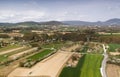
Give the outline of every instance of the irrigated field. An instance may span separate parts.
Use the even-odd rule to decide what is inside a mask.
[[[88,55],[84,55],[79,61],[77,66],[75,67],[65,67],[62,71],[60,75],[60,77],[101,77],[100,71],[101,63],[103,56],[98,54],[86,54]]]
[[[35,60],[42,59],[43,57],[51,53],[53,50],[47,49],[46,49],[42,51],[29,57],[26,59]]]

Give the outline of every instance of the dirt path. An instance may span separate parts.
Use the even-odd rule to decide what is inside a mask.
[[[120,77],[120,66],[119,66],[112,64],[107,64],[107,73],[108,77]]]
[[[9,50],[0,52],[0,55],[2,55],[10,52],[17,51],[17,50],[25,48],[25,46],[23,47],[21,47]]]

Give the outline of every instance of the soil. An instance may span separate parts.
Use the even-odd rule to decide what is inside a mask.
[[[106,69],[107,73],[107,76],[110,77],[120,77],[120,66],[113,64],[107,64],[107,71]]]

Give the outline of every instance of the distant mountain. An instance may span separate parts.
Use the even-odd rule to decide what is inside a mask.
[[[102,25],[100,26],[105,25],[120,25],[120,19],[117,18],[113,18],[115,19],[111,19],[103,22],[102,21],[94,22],[80,21],[63,21],[61,22],[66,23],[70,25]]]
[[[41,25],[66,25],[64,23],[57,21],[50,21],[46,22],[40,22]]]
[[[92,24],[92,22],[80,21],[61,21],[64,23],[71,25],[87,25]]]
[[[104,22],[105,24],[109,24],[114,25],[115,24],[116,25],[120,25],[120,19],[116,18],[112,19],[111,19]]]
[[[19,25],[26,26],[34,26],[47,25],[57,25],[55,26],[60,25],[85,25],[83,26],[96,25],[102,26],[107,25],[120,25],[120,19],[116,18],[112,19],[105,21],[92,22],[84,21],[54,21],[40,22],[29,21],[25,22],[13,23],[0,23],[0,26],[19,26],[17,25],[21,26]]]

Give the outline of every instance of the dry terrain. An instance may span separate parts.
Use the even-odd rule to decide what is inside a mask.
[[[110,52],[110,55],[115,55],[113,56],[117,55],[120,55],[120,52]]]
[[[107,64],[107,73],[108,77],[120,77],[120,66],[119,66],[112,64]]]

